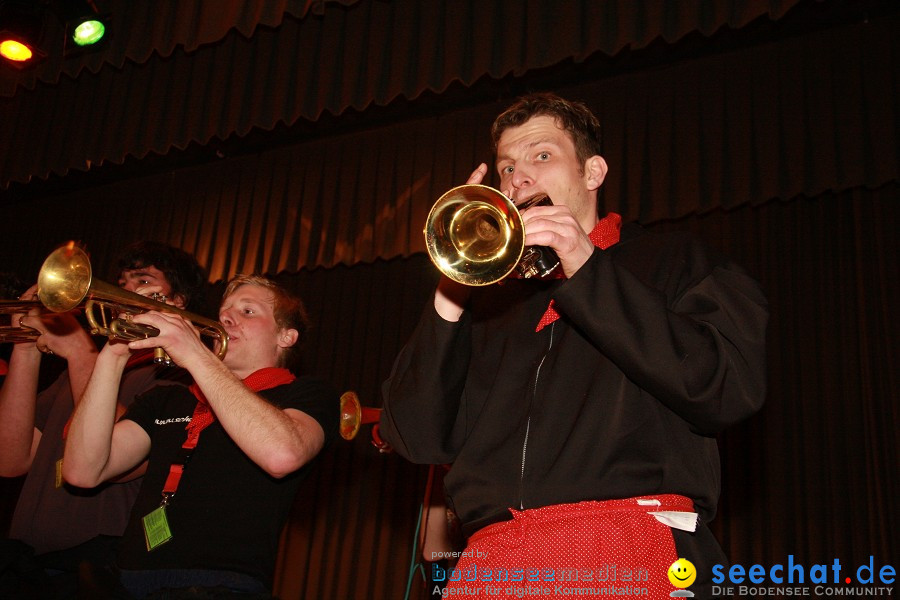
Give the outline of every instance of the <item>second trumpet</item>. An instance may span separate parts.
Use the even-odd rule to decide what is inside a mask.
[[[85,316],[91,327],[91,334],[103,335],[112,340],[131,341],[156,337],[160,332],[155,327],[134,323],[132,319],[134,315],[153,310],[176,314],[191,322],[203,335],[218,341],[217,355],[221,360],[227,352],[228,334],[220,323],[206,318],[93,278],[90,262],[84,251],[71,243],[54,251],[45,260],[38,277],[38,297],[45,307],[54,312],[64,312],[74,309],[85,301]],[[155,348],[155,359],[156,363],[171,364],[171,360],[161,348]]]

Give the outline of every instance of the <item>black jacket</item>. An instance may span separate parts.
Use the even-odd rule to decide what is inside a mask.
[[[384,383],[383,435],[401,455],[416,463],[453,463],[444,485],[467,534],[493,522],[509,518],[508,509],[676,492],[692,498],[704,522],[714,517],[720,486],[719,461],[715,433],[758,410],[764,400],[766,303],[757,283],[736,265],[700,246],[684,234],[649,235],[636,225],[626,225],[620,243],[595,253],[571,279],[550,281],[514,280],[474,290],[469,306],[458,323],[444,322],[429,305],[412,337],[395,362],[390,379]],[[552,298],[562,318],[538,333],[534,329]]]

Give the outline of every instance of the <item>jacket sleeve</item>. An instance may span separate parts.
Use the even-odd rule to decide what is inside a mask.
[[[614,252],[598,250],[578,272],[558,290],[555,299],[560,309],[627,377],[691,425],[695,432],[709,436],[759,410],[765,398],[765,332],[768,316],[767,303],[757,283],[744,270],[724,258],[714,257],[694,240],[659,246],[652,260],[646,255],[631,263]]]
[[[396,359],[390,377],[383,385],[383,408],[380,423],[382,437],[402,456],[415,463],[430,464],[443,464],[452,462],[461,445],[460,408],[471,352],[471,320],[466,310],[459,322],[449,322],[441,318],[429,302],[413,334]]]

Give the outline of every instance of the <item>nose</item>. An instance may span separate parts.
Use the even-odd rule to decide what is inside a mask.
[[[510,179],[510,183],[515,191],[524,190],[531,186],[534,182],[533,178],[524,165],[517,165]]]
[[[231,314],[229,310],[225,310],[220,313],[219,318],[220,323],[227,326],[235,325],[235,321]]]

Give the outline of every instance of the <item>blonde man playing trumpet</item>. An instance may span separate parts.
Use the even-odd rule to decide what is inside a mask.
[[[316,379],[295,376],[285,367],[307,327],[301,301],[267,278],[240,276],[227,285],[218,316],[229,336],[228,353],[221,361],[203,344],[193,326],[177,315],[152,311],[135,317],[135,321],[159,328],[160,336],[127,344],[109,343],[101,352],[83,398],[73,418],[67,441],[63,473],[67,480],[82,486],[92,486],[122,475],[147,460],[147,471],[117,558],[124,587],[135,597],[179,588],[200,588],[268,596],[280,533],[300,481],[310,463],[337,432],[339,402],[336,394]],[[169,387],[152,390],[136,400],[124,417],[116,421],[115,392],[118,378],[131,351],[155,346],[161,347],[195,379],[190,389]]]

